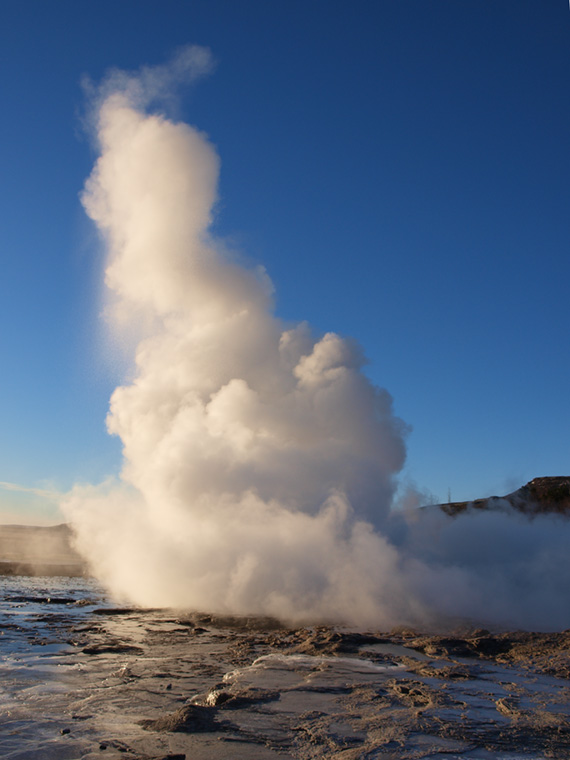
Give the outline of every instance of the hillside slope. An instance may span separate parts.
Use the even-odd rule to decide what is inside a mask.
[[[494,496],[469,502],[454,502],[436,505],[450,516],[456,516],[467,510],[473,509],[480,510],[492,510],[509,508],[509,506],[531,518],[539,514],[557,514],[570,517],[570,477],[566,476],[556,477],[537,477],[515,491],[502,497]]]
[[[68,525],[63,524],[55,526],[45,527],[22,525],[0,525],[0,575],[25,575],[74,576],[84,574],[84,562],[71,545],[71,531]]]

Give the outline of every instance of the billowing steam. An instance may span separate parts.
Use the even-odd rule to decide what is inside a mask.
[[[116,331],[138,334],[133,378],[113,393],[107,424],[110,433],[120,436],[125,451],[121,482],[74,489],[63,506],[76,530],[78,546],[99,578],[118,596],[143,605],[181,607],[219,612],[271,614],[295,620],[342,620],[360,624],[430,623],[442,616],[480,616],[505,624],[558,626],[568,620],[567,604],[560,612],[562,585],[550,586],[550,596],[539,593],[551,569],[545,549],[552,546],[570,581],[569,564],[550,522],[523,526],[501,514],[502,524],[477,523],[483,545],[504,540],[504,545],[489,547],[495,562],[479,561],[462,528],[451,527],[438,516],[414,520],[390,515],[396,475],[403,465],[405,425],[393,415],[390,394],[373,386],[361,371],[363,359],[359,346],[332,333],[315,337],[307,325],[285,326],[272,313],[272,285],[264,270],[245,267],[209,231],[216,199],[219,159],[207,137],[196,129],[146,110],[180,79],[194,79],[212,67],[208,51],[194,47],[181,51],[169,65],[131,75],[115,72],[94,95],[99,156],[81,200],[107,245],[106,284],[112,295],[111,320]],[[513,569],[513,549],[522,552],[523,573]],[[527,612],[535,594],[537,614]]]

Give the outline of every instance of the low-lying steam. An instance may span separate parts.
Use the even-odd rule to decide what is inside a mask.
[[[83,191],[83,205],[104,239],[107,252],[105,282],[111,294],[110,319],[114,330],[138,334],[133,378],[113,393],[107,423],[109,432],[122,438],[124,455],[121,482],[75,488],[63,506],[77,534],[77,544],[97,575],[116,595],[142,605],[181,607],[220,612],[269,614],[294,620],[342,620],[360,624],[430,623],[443,615],[485,616],[499,623],[557,626],[569,620],[558,583],[545,601],[534,579],[538,555],[544,581],[549,569],[544,551],[557,534],[502,516],[503,524],[488,524],[483,528],[504,539],[498,563],[479,562],[468,543],[463,555],[456,550],[468,534],[439,516],[414,522],[390,514],[397,476],[405,461],[404,425],[393,413],[390,394],[373,386],[361,371],[363,357],[358,345],[333,333],[315,337],[307,325],[286,326],[273,314],[272,285],[264,270],[246,267],[210,233],[220,161],[206,134],[146,109],[179,78],[193,79],[210,68],[209,52],[201,48],[187,48],[167,66],[144,70],[136,76],[115,72],[96,93],[95,125],[101,154]],[[529,565],[513,575],[513,548],[525,551]],[[541,598],[540,623],[522,602]],[[555,558],[570,580],[565,552]],[[523,575],[526,583],[524,596],[515,591]]]

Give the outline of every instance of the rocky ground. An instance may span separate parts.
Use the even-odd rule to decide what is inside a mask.
[[[336,626],[291,627],[267,618],[241,618],[114,607],[95,592],[95,582],[85,578],[17,580],[14,573],[34,574],[80,576],[85,568],[70,546],[67,526],[41,529],[4,526],[0,528],[0,571],[4,592],[0,623],[0,756],[9,760],[163,760],[264,760],[275,757],[305,760],[423,760],[513,760],[570,757],[570,631],[552,633],[502,632],[463,627],[446,634],[400,629],[387,632],[353,630]],[[439,506],[453,516],[469,509],[514,508],[532,517],[540,512],[570,513],[570,478],[538,478],[501,500]]]
[[[373,758],[414,759],[566,758],[570,756],[570,633],[493,633],[481,630],[464,630],[445,636],[405,630],[366,632],[326,626],[290,628],[270,619],[175,614],[171,612],[94,606],[78,615],[77,601],[55,596],[43,600],[37,595],[32,601],[36,618],[27,629],[28,645],[36,660],[28,662],[27,684],[14,693],[0,720],[0,755],[11,760],[119,760],[175,760],[263,760],[273,758],[368,760]],[[17,634],[3,623],[3,635]],[[57,675],[46,681],[46,668]],[[43,674],[43,683],[38,683],[38,667]]]

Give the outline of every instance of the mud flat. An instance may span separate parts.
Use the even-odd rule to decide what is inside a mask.
[[[89,579],[3,579],[0,624],[1,675],[0,756],[14,760],[125,760],[191,759],[208,760],[284,758],[343,758],[475,759],[566,758],[570,757],[570,633],[492,633],[481,630],[464,630],[445,636],[406,630],[383,632],[324,626],[290,628],[272,619],[223,617],[158,610],[142,610],[113,606]]]

